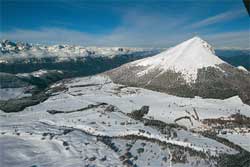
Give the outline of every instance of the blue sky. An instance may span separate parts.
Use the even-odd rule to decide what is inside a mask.
[[[218,1],[214,0],[122,0],[93,0],[89,1],[85,0],[19,0],[0,0],[1,11],[0,38],[36,43],[44,43],[49,44],[60,43],[77,44],[89,46],[118,46],[141,47],[169,47],[193,36],[197,35],[209,42],[217,48],[231,47],[240,48],[250,48],[250,19],[241,0],[222,0]]]

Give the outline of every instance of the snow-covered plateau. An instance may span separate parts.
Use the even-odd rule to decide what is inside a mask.
[[[106,75],[99,75],[95,76],[63,80],[52,85],[45,91],[52,92],[49,98],[39,104],[27,107],[23,110],[16,113],[7,113],[0,111],[1,130],[0,134],[1,152],[1,165],[5,167],[10,166],[143,166],[175,166],[229,166],[230,157],[235,157],[237,163],[237,158],[244,158],[248,164],[249,148],[249,135],[244,133],[248,127],[244,127],[234,122],[234,114],[239,114],[247,118],[250,118],[250,106],[245,104],[236,96],[225,100],[211,99],[204,99],[199,97],[191,98],[178,97],[141,88],[132,87],[116,84]],[[232,135],[223,136],[225,129],[237,132],[237,140]],[[218,127],[217,119],[230,120],[232,124],[224,124]]]

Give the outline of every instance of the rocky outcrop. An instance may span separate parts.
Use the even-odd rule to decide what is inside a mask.
[[[139,120],[143,118],[144,116],[144,115],[148,114],[149,110],[149,106],[142,106],[141,109],[132,111],[131,113],[128,113],[128,116],[134,119]]]

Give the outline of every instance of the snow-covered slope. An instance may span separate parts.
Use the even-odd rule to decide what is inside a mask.
[[[162,71],[162,73],[171,70],[177,72],[181,72],[187,81],[195,81],[197,77],[198,69],[211,66],[215,68],[217,64],[226,63],[216,56],[214,51],[212,47],[205,41],[198,37],[194,37],[184,42],[157,55],[147,58],[133,62],[132,64],[138,66],[146,66],[147,68],[143,71],[137,74],[140,76],[144,75],[146,73],[151,70],[158,69]]]
[[[213,48],[205,41],[198,37],[195,37],[183,42],[176,46],[154,56],[138,60],[124,65],[105,73],[110,76],[112,80],[116,83],[132,86],[142,87],[175,95],[189,97],[199,96],[209,98],[217,98],[222,99],[234,96],[239,95],[245,103],[250,104],[250,80],[250,74],[228,64],[215,55]]]
[[[4,147],[2,165],[7,166],[30,166],[34,165],[49,166],[125,166],[131,167],[136,166],[142,167],[169,166],[175,167],[218,166],[224,167],[241,163],[238,158],[245,161],[250,154],[242,149],[249,148],[249,144],[241,144],[248,140],[250,136],[242,137],[245,139],[232,140],[233,144],[216,136],[225,129],[237,132],[240,137],[246,133],[240,132],[249,125],[237,123],[231,116],[240,112],[243,118],[249,119],[250,113],[250,106],[243,104],[238,97],[222,100],[195,98],[185,98],[173,96],[140,88],[130,87],[113,83],[108,76],[97,76],[64,80],[53,85],[47,90],[54,92],[47,100],[33,106],[28,107],[17,113],[6,113],[0,110],[0,120],[1,124],[0,135],[0,142]],[[148,106],[147,114],[137,117],[132,114],[142,110],[142,106]],[[217,127],[216,119],[223,118],[231,121]],[[233,157],[233,164],[229,163],[229,157]],[[241,148],[234,144],[240,144]],[[157,101],[151,99],[158,99]]]

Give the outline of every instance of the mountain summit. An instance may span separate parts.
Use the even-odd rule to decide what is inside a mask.
[[[141,66],[148,67],[143,71],[137,74],[141,76],[147,73],[151,70],[156,69],[160,70],[162,73],[169,70],[182,73],[185,80],[189,82],[195,81],[197,77],[197,73],[200,68],[212,66],[214,67],[218,64],[225,63],[216,56],[214,51],[212,47],[205,41],[198,37],[194,37],[190,39],[155,56],[136,61],[136,62],[132,63],[137,66]]]
[[[245,91],[250,89],[250,73],[246,71],[243,71],[226,63],[216,56],[212,46],[205,41],[198,37],[194,37],[177,45],[157,55],[132,62],[110,71],[106,72],[114,82],[130,86],[142,87],[179,96],[190,97],[199,96],[207,98],[218,98],[222,99],[237,95],[239,95],[245,103],[250,104],[250,92]]]

